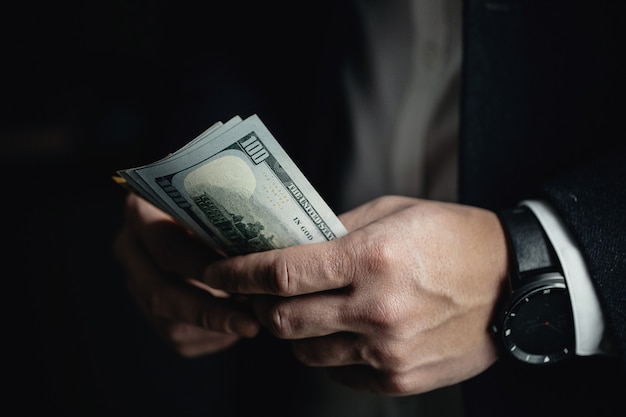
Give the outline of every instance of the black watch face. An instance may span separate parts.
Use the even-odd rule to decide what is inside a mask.
[[[502,332],[505,348],[517,358],[527,363],[540,364],[554,363],[574,353],[574,329],[569,297],[564,287],[546,287],[533,290],[519,300],[513,305],[504,319]]]

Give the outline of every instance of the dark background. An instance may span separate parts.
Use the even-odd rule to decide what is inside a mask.
[[[116,170],[149,163],[178,148],[218,120],[257,113],[305,173],[310,159],[310,130],[315,92],[323,91],[315,77],[328,58],[319,34],[332,23],[326,2],[293,6],[250,1],[208,2],[178,2],[163,0],[97,0],[93,1],[21,2],[4,7],[0,15],[0,40],[3,74],[0,79],[0,159],[4,174],[3,198],[4,242],[2,253],[7,270],[3,275],[5,369],[4,388],[15,415],[56,415],[123,416],[128,415],[175,416],[264,414],[280,415],[306,386],[295,377],[300,366],[291,358],[285,345],[261,337],[261,341],[240,344],[231,352],[194,360],[181,359],[158,340],[124,290],[121,271],[112,254],[113,239],[120,226],[125,191],[110,179]],[[320,179],[311,179],[316,186],[324,187]]]

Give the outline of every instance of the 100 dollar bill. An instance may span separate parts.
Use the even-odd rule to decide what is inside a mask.
[[[223,124],[218,122],[178,151],[154,163],[145,166],[118,171],[117,181],[171,215],[210,245],[228,256],[285,247],[307,243],[329,241],[348,233],[344,226],[282,148],[257,116],[253,115],[244,120],[236,117]]]

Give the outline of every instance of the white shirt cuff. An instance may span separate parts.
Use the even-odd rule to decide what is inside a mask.
[[[573,239],[559,217],[547,203],[534,200],[525,200],[519,204],[529,207],[534,213],[543,227],[554,248],[563,269],[564,276],[571,299],[575,329],[576,349],[576,354],[582,356],[607,353],[602,349],[604,330],[604,318],[584,260]]]

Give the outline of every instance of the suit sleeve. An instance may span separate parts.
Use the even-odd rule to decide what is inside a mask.
[[[595,160],[585,167],[558,178],[545,185],[543,189],[547,198],[555,208],[571,231],[584,257],[604,314],[609,335],[621,355],[623,362],[626,363],[626,148],[619,150],[608,157]]]

